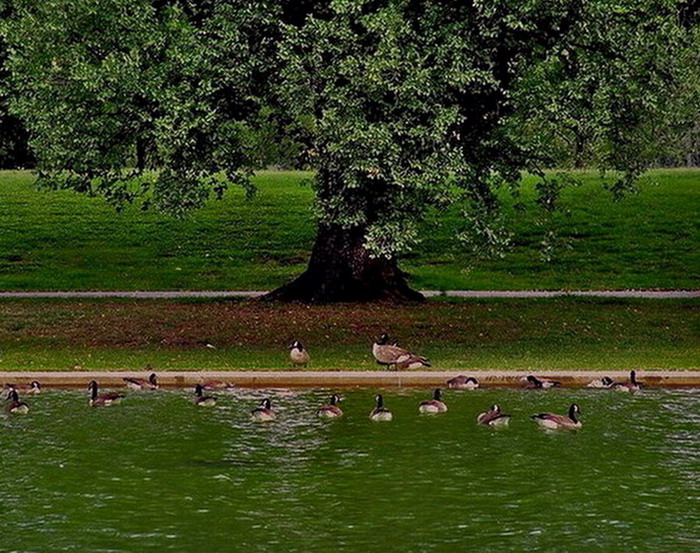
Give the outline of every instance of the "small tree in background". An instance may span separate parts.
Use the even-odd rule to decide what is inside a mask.
[[[696,68],[689,57],[696,24],[686,2],[643,0],[475,1],[344,0],[295,2],[109,0],[97,3],[87,0],[16,1],[16,16],[4,25],[16,94],[12,109],[27,123],[39,160],[40,178],[45,184],[101,194],[117,205],[133,200],[180,216],[235,183],[248,187],[249,172],[265,163],[263,153],[282,122],[289,132],[283,150],[289,152],[299,140],[318,169],[314,182],[318,233],[307,272],[272,294],[274,298],[313,301],[368,300],[386,298],[417,299],[398,266],[398,258],[418,241],[417,225],[431,209],[460,204],[466,222],[459,238],[479,251],[499,251],[510,239],[500,223],[499,196],[504,189],[516,194],[523,170],[540,176],[537,202],[546,210],[554,210],[563,183],[544,174],[563,149],[570,149],[581,163],[593,162],[618,176],[611,187],[617,196],[632,187],[637,176],[658,156],[658,141],[681,97],[697,101]]]

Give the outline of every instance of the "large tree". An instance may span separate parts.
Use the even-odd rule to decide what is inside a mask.
[[[540,175],[538,203],[552,210],[562,183],[545,175],[562,145],[615,173],[613,192],[622,193],[657,155],[660,132],[682,89],[697,101],[691,40],[695,17],[688,3],[665,0],[501,0],[490,2],[454,0],[342,0],[301,2],[228,0],[216,1],[76,0],[16,1],[17,15],[4,25],[16,93],[14,108],[30,128],[43,182],[102,194],[112,202],[136,201],[181,215],[233,182],[248,186],[247,174],[263,162],[260,154],[271,130],[283,125],[315,163],[318,233],[307,271],[271,297],[319,301],[418,298],[398,266],[398,258],[418,240],[417,225],[428,211],[459,203],[464,214],[463,240],[480,249],[500,249],[508,239],[499,226],[499,192],[517,192],[523,170]]]

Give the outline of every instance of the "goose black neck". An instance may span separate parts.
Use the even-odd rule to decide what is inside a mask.
[[[572,404],[569,409],[568,417],[575,423],[578,423],[578,420],[576,416],[577,409],[575,404]]]

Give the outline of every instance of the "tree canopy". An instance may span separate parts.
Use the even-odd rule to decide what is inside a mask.
[[[554,209],[562,180],[547,175],[563,147],[581,161],[615,172],[614,194],[625,192],[665,145],[663,141],[698,115],[697,14],[688,3],[666,0],[501,0],[493,2],[446,0],[336,0],[319,2],[244,1],[48,0],[44,2],[14,0],[15,14],[3,24],[14,93],[11,108],[28,126],[44,183],[103,195],[117,205],[129,200],[181,215],[234,183],[249,187],[247,176],[263,163],[270,144],[291,153],[297,145],[318,170],[314,181],[319,232],[307,273],[277,293],[276,297],[321,301],[413,296],[395,261],[418,240],[417,225],[430,210],[458,204],[465,217],[460,239],[481,250],[500,250],[508,243],[508,231],[500,226],[499,196],[504,190],[516,195],[523,170],[540,175],[538,203],[546,210]]]

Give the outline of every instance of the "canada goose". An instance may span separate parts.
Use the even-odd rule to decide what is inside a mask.
[[[8,396],[8,402],[5,406],[6,412],[13,414],[27,414],[29,411],[29,405],[25,402],[20,400],[18,393],[16,389],[10,389]]]
[[[468,377],[464,375],[460,375],[448,380],[446,383],[449,388],[458,389],[473,390],[478,388],[479,384],[477,380],[473,377]]]
[[[293,366],[300,366],[307,367],[310,361],[310,356],[308,352],[304,347],[300,341],[294,341],[290,347],[290,360]]]
[[[235,385],[224,381],[216,380],[212,380],[210,381],[206,381],[201,384],[202,388],[207,391],[218,390],[223,390],[233,388],[235,388]]]
[[[28,387],[24,389],[24,393],[29,394],[35,394],[33,395],[39,394],[42,392],[42,388],[40,382],[36,380],[32,380],[34,381],[31,381]]]
[[[583,424],[575,417],[580,414],[580,407],[575,403],[570,406],[568,413],[568,416],[556,414],[546,413],[537,414],[531,416],[541,427],[548,429],[575,429],[580,428]]]
[[[126,377],[123,379],[127,387],[134,390],[143,390],[141,389],[155,390],[159,388],[157,381],[156,373],[151,373],[147,379]]]
[[[316,415],[321,418],[338,418],[343,416],[343,412],[337,404],[340,402],[340,396],[333,394],[330,398],[329,404],[321,406],[316,412]]]
[[[398,361],[395,365],[397,370],[403,370],[418,369],[422,367],[430,367],[430,364],[426,358],[418,355],[411,355],[404,359]]]
[[[508,425],[511,415],[502,413],[499,405],[495,404],[490,407],[489,411],[484,412],[478,415],[477,419],[477,423],[482,425],[497,426],[503,426]]]
[[[260,406],[256,408],[251,411],[251,420],[259,422],[266,422],[275,420],[278,417],[274,410],[271,409],[271,402],[269,398],[265,398],[260,402]]]
[[[41,393],[41,385],[38,380],[34,380],[29,384],[21,387],[10,383],[6,383],[4,387],[9,391],[14,390],[21,391],[25,394],[33,394],[33,395]]]
[[[391,421],[393,418],[393,413],[384,406],[383,396],[379,393],[375,398],[376,403],[376,407],[370,412],[369,418],[373,421]]]
[[[107,406],[119,403],[125,396],[123,394],[112,392],[108,393],[98,394],[98,384],[94,379],[88,384],[88,389],[90,392],[90,397],[89,404],[92,406]]]
[[[428,359],[422,356],[414,354],[409,351],[394,344],[389,344],[389,340],[388,335],[384,334],[373,344],[372,352],[378,364],[396,368],[407,369],[413,369],[421,367],[431,367]]]
[[[587,384],[587,387],[592,388],[612,388],[615,383],[611,378],[607,376],[603,376],[602,378],[593,380]]]
[[[636,371],[632,370],[628,381],[624,383],[618,383],[613,385],[614,389],[621,391],[632,392],[636,391],[640,389],[642,385],[636,380]]]
[[[527,382],[526,387],[529,389],[539,390],[548,389],[553,387],[557,387],[561,386],[561,382],[544,379],[539,379],[533,375],[528,375],[525,379]]]
[[[200,384],[196,384],[195,389],[195,398],[194,402],[196,406],[209,407],[215,406],[217,401],[215,397],[211,396],[207,396],[203,395],[203,386]]]
[[[442,393],[440,388],[436,388],[433,395],[433,399],[421,402],[419,406],[419,412],[425,414],[435,414],[444,413],[448,410],[446,405],[441,400]]]

